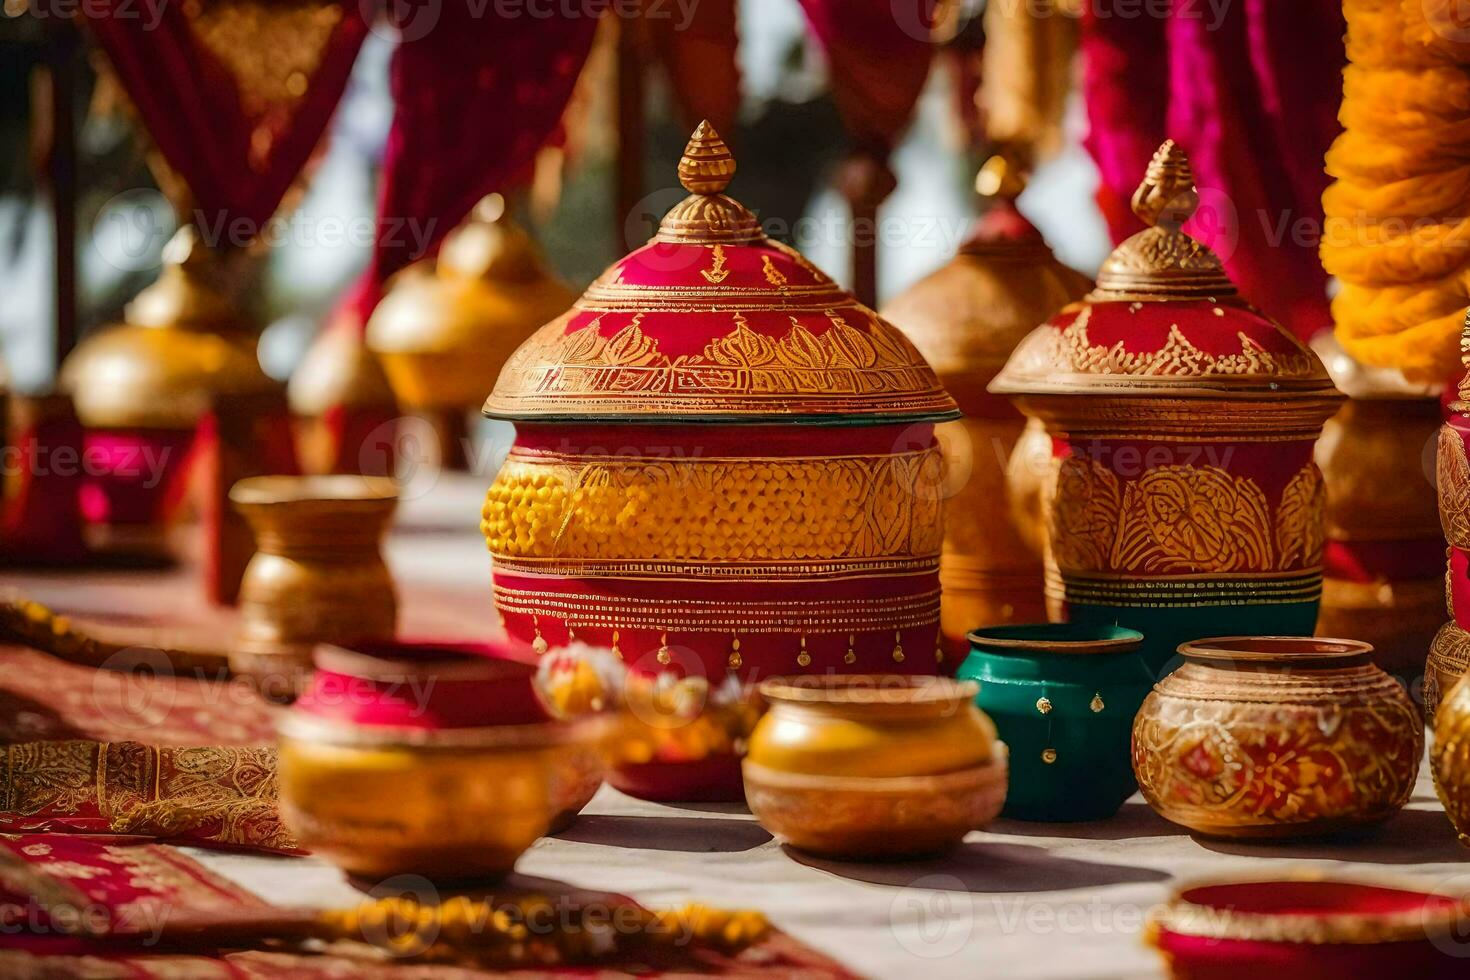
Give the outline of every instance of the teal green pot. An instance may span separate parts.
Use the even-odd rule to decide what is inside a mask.
[[[970,632],[971,651],[956,676],[980,682],[975,704],[994,720],[999,736],[1009,747],[1010,780],[1003,817],[1056,823],[1110,818],[1136,789],[1129,744],[1134,717],[1153,685],[1154,675],[1140,653],[1144,638],[1138,631],[1117,626],[1068,623],[996,626]]]

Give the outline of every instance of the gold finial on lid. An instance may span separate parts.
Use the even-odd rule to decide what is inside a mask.
[[[757,217],[741,204],[722,194],[736,170],[735,161],[727,146],[708,121],[702,121],[691,136],[678,167],[680,182],[691,194],[664,215],[654,240],[665,243],[692,244],[750,244],[764,239]]]
[[[1132,210],[1146,223],[1173,231],[1177,229],[1193,215],[1199,204],[1199,197],[1195,187],[1193,173],[1186,154],[1172,139],[1166,139],[1153,156],[1143,180],[1135,191],[1131,201]]]
[[[683,186],[693,194],[720,194],[725,190],[736,170],[736,163],[727,145],[707,120],[703,120],[693,132],[678,166],[678,175]]]

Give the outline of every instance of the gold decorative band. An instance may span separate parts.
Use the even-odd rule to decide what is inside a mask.
[[[1323,572],[1318,568],[1278,576],[1262,573],[1141,579],[1059,572],[1054,568],[1047,568],[1046,591],[1048,597],[1072,603],[1140,607],[1180,607],[1249,604],[1279,604],[1317,601],[1321,597]]]
[[[653,576],[686,566],[722,563],[761,566],[787,564],[830,569],[834,563],[857,563],[880,573],[883,559],[906,563],[937,561],[942,538],[941,501],[942,460],[937,446],[919,451],[876,456],[655,458],[565,455],[515,450],[504,464],[484,503],[481,527],[496,563],[639,563]],[[618,574],[632,574],[637,565],[625,565]]]
[[[939,559],[927,556],[908,559],[886,558],[805,562],[734,563],[728,561],[690,562],[634,560],[584,561],[573,559],[519,559],[495,557],[495,569],[514,573],[573,578],[622,579],[685,581],[696,579],[731,581],[825,581],[932,574],[939,566]]]
[[[707,600],[687,598],[667,599],[605,595],[594,596],[556,591],[515,589],[498,582],[494,586],[495,603],[501,613],[555,617],[574,628],[643,629],[659,631],[765,633],[810,632],[861,632],[934,626],[939,616],[939,589],[918,594],[878,598],[807,600]]]

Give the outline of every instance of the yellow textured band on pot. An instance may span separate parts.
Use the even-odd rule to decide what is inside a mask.
[[[937,447],[916,452],[864,457],[695,458],[687,459],[560,456],[541,453],[512,453],[488,493],[480,523],[490,551],[498,558],[535,560],[575,556],[584,559],[690,561],[792,561],[937,556],[942,536],[940,488],[942,462]]]

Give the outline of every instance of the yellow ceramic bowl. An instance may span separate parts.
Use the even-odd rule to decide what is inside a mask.
[[[997,816],[1005,797],[1007,771],[1004,745],[996,740],[994,726],[973,704],[976,685],[944,678],[888,675],[776,678],[760,685],[770,708],[753,733],[743,771],[747,802],[764,827],[794,847],[824,855],[848,858],[894,858],[936,853]]]
[[[283,820],[304,846],[356,876],[373,879],[408,872],[439,880],[497,877],[509,873],[522,852],[550,829],[554,821],[586,800],[589,770],[600,769],[600,752],[612,722],[604,717],[571,722],[437,730],[369,728],[289,713],[281,721],[279,745],[280,806]]]

